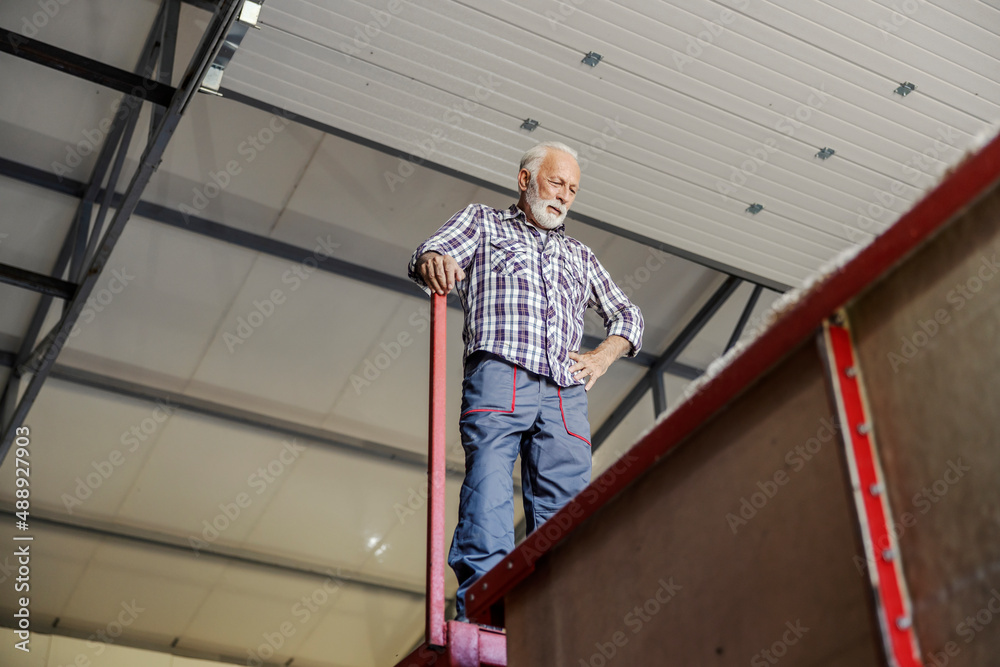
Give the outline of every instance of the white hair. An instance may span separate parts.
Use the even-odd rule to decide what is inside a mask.
[[[537,175],[537,171],[549,150],[556,150],[567,153],[576,160],[579,158],[576,150],[561,142],[549,141],[537,144],[524,153],[520,162],[519,170],[526,170],[531,174],[533,178]]]

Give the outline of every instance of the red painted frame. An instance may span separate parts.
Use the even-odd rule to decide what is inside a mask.
[[[397,663],[396,667],[506,667],[506,636],[503,630],[454,621],[445,621],[445,584],[446,412],[446,391],[447,297],[433,293],[431,304],[431,336],[430,351],[428,493],[426,601],[425,641],[410,654]]]
[[[536,561],[624,488],[631,483],[788,354],[816,332],[826,318],[862,291],[988,189],[1000,176],[1000,140],[1000,136],[961,165],[943,182],[849,262],[814,286],[727,367],[662,421],[623,457],[623,464],[614,466],[596,479],[570,503],[526,539],[470,589],[467,601],[467,613],[471,619],[486,621],[501,614],[491,614],[491,609],[517,584],[532,572]]]
[[[431,327],[429,409],[429,457],[428,472],[429,492],[427,532],[427,570],[426,623],[425,635],[428,645],[444,647],[447,643],[447,628],[445,622],[445,559],[446,391],[447,297],[434,293],[432,297],[431,312]]]
[[[836,399],[839,421],[843,426],[844,446],[868,563],[868,573],[874,596],[885,650],[893,667],[918,667],[922,665],[916,638],[912,625],[911,606],[901,566],[900,553],[894,534],[890,528],[891,514],[875,443],[871,420],[863,398],[863,384],[850,333],[845,325],[826,323],[824,337],[830,369],[829,380]]]

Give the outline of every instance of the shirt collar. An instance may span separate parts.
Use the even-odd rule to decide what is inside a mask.
[[[527,221],[526,214],[514,203],[505,212],[504,218],[510,220],[516,220],[529,228],[533,228],[540,233],[546,234],[552,232],[562,237],[565,237],[565,222],[551,230],[546,230],[536,227]]]

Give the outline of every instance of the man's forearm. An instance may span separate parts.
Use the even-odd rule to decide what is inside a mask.
[[[611,335],[599,344],[595,351],[609,356],[610,360],[608,364],[624,356],[631,350],[632,344],[624,337],[617,335]]]

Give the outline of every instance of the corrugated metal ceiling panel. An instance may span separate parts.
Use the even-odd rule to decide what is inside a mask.
[[[335,6],[306,0],[273,0],[264,6],[261,32],[251,33],[226,73],[227,87],[509,188],[517,155],[535,140],[555,138],[591,148],[578,211],[612,224],[780,282],[796,283],[851,243],[866,241],[906,210],[946,169],[995,130],[1000,116],[1000,85],[987,74],[1000,52],[1000,14],[990,8],[941,9],[916,0],[901,4],[682,0],[672,3],[524,2],[339,3]],[[892,91],[907,79],[917,84],[917,92],[903,98]],[[540,129],[529,136],[518,126],[528,116],[541,120]],[[605,57],[594,70],[579,61],[592,49]],[[822,161],[814,156],[826,145],[836,150],[835,159]],[[753,218],[743,210],[752,202],[764,203],[765,210]]]

